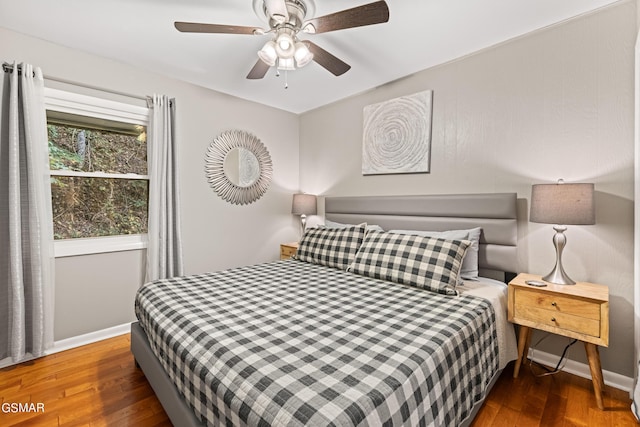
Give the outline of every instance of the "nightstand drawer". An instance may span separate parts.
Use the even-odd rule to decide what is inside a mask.
[[[601,310],[599,303],[586,300],[577,299],[550,293],[544,293],[522,289],[517,289],[515,299],[517,305],[527,306],[533,308],[538,308],[551,311],[558,314],[567,314],[577,316],[581,318],[593,319],[599,322]]]
[[[533,322],[536,328],[543,329],[542,324],[548,328],[557,328],[556,333],[562,334],[563,330],[588,335],[594,337],[600,337],[600,320],[587,318],[546,309],[539,308],[529,305],[521,305],[516,302],[515,309],[515,317],[521,321],[526,321]]]

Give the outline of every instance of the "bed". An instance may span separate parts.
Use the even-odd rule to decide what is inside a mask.
[[[325,219],[344,224],[343,231],[333,228],[308,232],[301,243],[298,260],[287,260],[153,282],[142,287],[135,298],[138,321],[132,325],[132,352],[174,425],[179,426],[225,425],[286,426],[469,425],[506,362],[516,358],[515,335],[506,320],[506,285],[481,276],[516,272],[516,195],[496,194],[325,198]],[[387,251],[389,237],[394,243],[447,245],[448,262],[460,271],[461,253],[469,253],[470,239],[454,240],[408,233],[408,237],[363,228],[360,223],[375,224],[385,230],[442,231],[481,228],[477,253],[477,278],[462,281],[460,277],[438,276],[438,280],[421,280],[426,275],[414,264],[409,275],[403,263],[401,275],[380,277],[379,251],[381,246]],[[329,256],[330,263],[311,262],[323,245],[308,243],[315,233],[319,236],[363,236],[356,244],[351,237],[343,239],[349,253],[357,245],[355,259]],[[401,281],[408,277],[419,282],[419,287]],[[426,289],[437,282],[437,289]]]

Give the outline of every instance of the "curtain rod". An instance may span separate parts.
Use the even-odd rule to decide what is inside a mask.
[[[53,77],[47,75],[43,75],[44,79],[60,83],[72,85],[94,90],[113,94],[126,97],[142,100],[147,102],[152,98],[148,96],[144,96],[134,95],[122,92],[109,89],[102,88],[97,86],[76,82],[69,80]],[[14,66],[9,63],[5,62],[1,65],[4,72],[9,73],[13,72]],[[18,73],[22,72],[21,66],[18,64]]]

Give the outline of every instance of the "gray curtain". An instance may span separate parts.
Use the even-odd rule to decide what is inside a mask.
[[[635,252],[634,257],[634,287],[635,291],[634,298],[634,317],[635,339],[635,359],[636,363],[631,408],[637,420],[640,422],[640,31],[636,39],[635,52],[635,111],[634,115],[635,127],[634,133],[635,145],[635,225],[634,248]]]
[[[148,239],[147,256],[146,281],[175,277],[183,274],[183,265],[181,243],[179,205],[179,191],[174,123],[175,125],[175,100],[162,95],[154,95],[149,103],[151,110],[147,144],[148,149],[149,199]]]
[[[13,71],[4,72],[4,78],[0,125],[0,359],[10,357],[15,363],[29,356],[40,356],[53,345],[53,234],[47,140],[43,77],[40,69],[27,64],[13,64]]]

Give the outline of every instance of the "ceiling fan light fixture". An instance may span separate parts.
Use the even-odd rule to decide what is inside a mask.
[[[294,58],[284,58],[280,57],[277,62],[277,69],[280,70],[287,71],[291,71],[295,70]]]
[[[302,42],[297,42],[295,45],[295,51],[294,58],[299,69],[303,67],[313,60],[314,55],[311,52],[306,44]]]
[[[278,57],[288,59],[294,56],[296,50],[294,41],[292,36],[285,32],[283,32],[277,36],[275,44],[276,44],[276,50]]]
[[[258,51],[258,57],[266,64],[270,66],[274,66],[278,57],[276,49],[276,43],[271,40],[266,43],[260,51]]]

